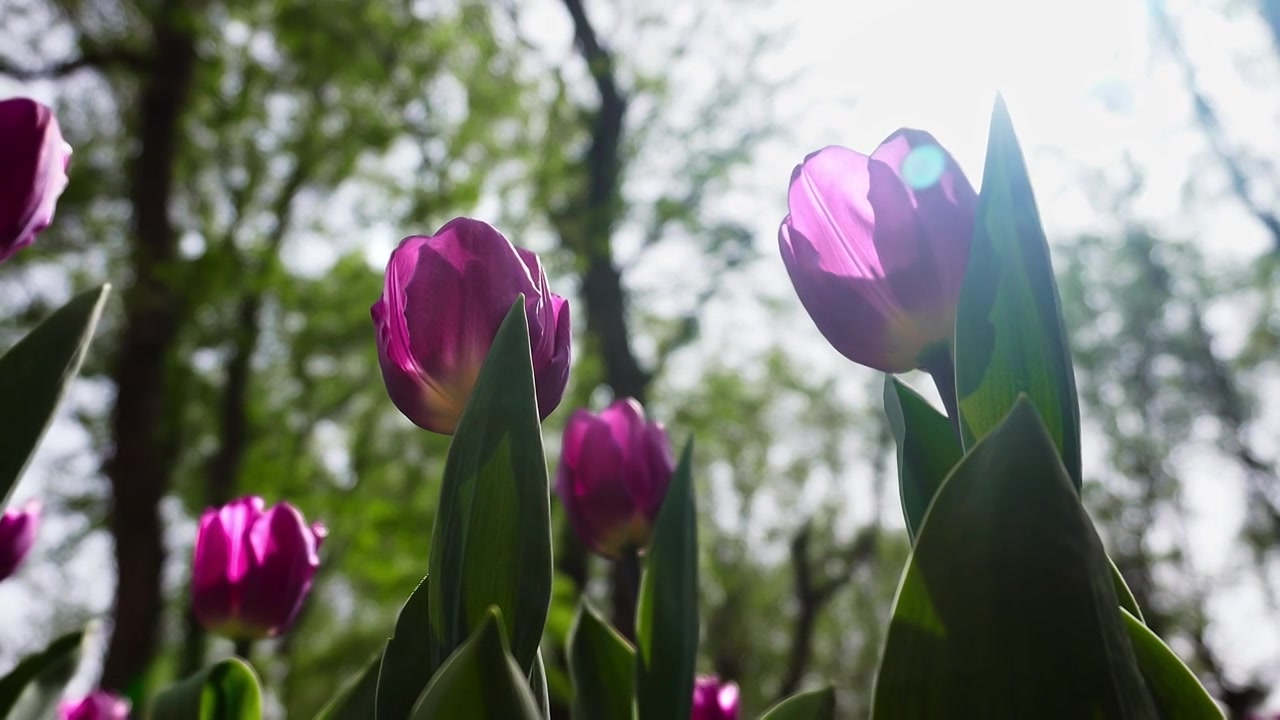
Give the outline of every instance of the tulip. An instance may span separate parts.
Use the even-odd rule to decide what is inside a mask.
[[[235,639],[251,640],[277,635],[289,627],[308,593],[319,564],[318,549],[327,532],[322,524],[307,525],[301,513],[288,503],[282,502],[265,510],[262,497],[248,496],[206,511],[201,518],[194,549],[192,573],[192,605],[195,616],[208,631]]]
[[[40,504],[34,500],[27,503],[19,510],[6,510],[0,518],[0,580],[9,577],[25,559],[34,543],[40,512]]]
[[[739,689],[736,683],[722,681],[716,676],[698,676],[695,681],[691,720],[736,720],[739,716]]]
[[[78,700],[67,700],[60,703],[58,709],[59,720],[128,720],[130,709],[130,703],[122,698],[109,692],[100,689],[87,696]]]
[[[779,229],[781,255],[801,302],[823,335],[839,352],[855,362],[892,374],[936,364],[935,356],[945,353],[948,364],[955,315],[974,228],[977,194],[951,156],[926,132],[902,128],[883,142],[870,156],[833,145],[810,155],[792,173],[788,198],[789,213]]]
[[[626,552],[646,546],[676,465],[666,432],[659,422],[647,422],[642,406],[633,399],[627,398],[616,401],[598,415],[581,408],[571,416],[564,431],[557,481],[557,491],[572,526],[582,542],[594,551],[606,557],[620,559]]]
[[[34,241],[37,234],[50,226],[58,198],[68,183],[67,170],[72,148],[63,140],[58,123],[51,110],[42,104],[25,97],[0,101],[0,263]]]
[[[571,328],[568,301],[550,292],[538,255],[516,247],[488,223],[460,217],[444,225],[434,236],[407,236],[392,254],[386,270],[384,292],[370,310],[377,331],[379,361],[389,396],[400,411],[421,428],[444,434],[453,434],[498,328],[518,296],[523,293],[528,326],[537,403],[543,420],[560,404],[568,378]]]

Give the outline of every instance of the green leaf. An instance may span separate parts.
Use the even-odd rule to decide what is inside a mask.
[[[25,690],[34,683],[38,683],[52,676],[61,679],[63,685],[70,676],[78,659],[85,633],[80,630],[61,636],[48,645],[43,651],[25,658],[0,680],[0,718],[8,717]]]
[[[429,585],[433,669],[472,634],[491,606],[499,607],[511,640],[512,653],[527,678],[542,636],[551,599],[552,569],[549,489],[533,375],[523,296],[517,299],[497,332],[449,448],[430,550]]]
[[[638,659],[635,682],[638,720],[666,720],[688,717],[691,711],[695,666],[699,634],[696,507],[691,478],[692,440],[683,452],[655,523],[638,597],[637,620]]]
[[[0,396],[5,400],[0,414],[0,425],[5,429],[0,435],[0,509],[6,504],[10,492],[25,468],[49,425],[56,409],[78,372],[110,289],[110,284],[79,295],[48,317],[0,358]]]
[[[316,720],[370,720],[375,717],[376,694],[383,654],[379,652],[369,661],[361,672],[348,679],[337,693],[316,716]]]
[[[1185,720],[1223,720],[1223,712],[1196,677],[1167,645],[1140,620],[1127,612],[1122,611],[1125,625],[1143,676],[1163,717]]]
[[[901,581],[875,686],[873,716],[877,718],[966,717],[1156,718],[1124,625],[1104,549],[1055,450],[1052,440],[1030,401],[1022,397],[1000,425],[964,457],[944,483],[929,510]]]
[[[546,673],[546,669],[540,648],[535,657],[534,665],[529,678],[529,685],[542,718],[551,718],[550,699]]]
[[[835,695],[833,687],[826,687],[796,694],[784,699],[773,706],[760,716],[760,720],[833,720],[835,713]]]
[[[966,450],[993,430],[1012,408],[1020,394],[1026,394],[1039,412],[1078,493],[1082,483],[1080,417],[1071,357],[1048,246],[1021,151],[1003,100],[997,97],[992,117],[985,165],[970,256],[958,306],[955,339],[955,371],[961,429]]]
[[[412,720],[443,720],[453,718],[472,720],[542,720],[536,701],[528,685],[527,677],[508,652],[499,611],[494,607],[481,618],[475,635],[464,643],[440,666],[413,710]]]
[[[908,532],[913,541],[917,535],[927,509],[942,482],[961,457],[962,450],[948,419],[911,387],[891,375],[886,375],[884,390],[884,406],[897,449],[901,502]]]
[[[261,691],[257,676],[249,665],[238,658],[225,659],[167,688],[157,695],[152,705],[151,720],[260,720],[262,716]]]
[[[1112,560],[1108,557],[1114,587],[1121,607],[1141,622],[1145,621],[1136,599],[1119,570]]]
[[[376,676],[376,720],[403,720],[409,713],[430,680],[432,638],[429,611],[429,575],[416,586],[399,613],[393,635],[387,642],[382,655],[381,667]]]
[[[609,625],[588,602],[582,600],[568,636],[568,663],[573,688],[571,714],[574,720],[632,720],[634,675],[636,671],[635,652],[628,642]]]

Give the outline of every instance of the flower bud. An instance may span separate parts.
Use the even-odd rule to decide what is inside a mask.
[[[778,231],[781,254],[799,298],[821,332],[837,350],[855,362],[886,372],[904,372],[923,366],[929,353],[949,349],[975,221],[977,194],[951,156],[926,132],[902,128],[884,141],[870,156],[833,145],[810,155],[793,171],[788,196],[789,213]]]
[[[443,226],[434,236],[407,236],[393,253],[386,269],[384,292],[370,310],[378,335],[379,360],[388,394],[401,412],[423,429],[452,435],[498,329],[519,294],[524,294],[539,415],[544,419],[559,405],[568,379],[571,331],[568,301],[550,292],[539,258],[532,252],[514,247],[502,234],[485,222],[459,217]]]
[[[100,689],[85,697],[77,700],[67,700],[60,703],[58,709],[59,720],[129,720],[130,704],[122,698],[112,693]]]
[[[557,491],[573,528],[584,544],[601,555],[617,559],[625,549],[639,549],[647,545],[653,523],[660,509],[676,465],[667,435],[661,423],[646,421],[643,407],[633,399],[627,398],[616,401],[598,415],[581,408],[575,412],[565,427],[557,481]]]
[[[39,522],[40,504],[33,500],[25,504],[21,510],[7,509],[0,518],[0,580],[10,577],[25,559],[34,543],[37,527]]]
[[[732,682],[724,682],[714,676],[698,676],[695,681],[691,720],[737,720],[739,716],[739,686]]]
[[[264,502],[261,497],[249,496],[234,501],[220,508],[207,510],[201,518],[194,549],[192,572],[192,605],[194,613],[203,626],[211,632],[235,639],[257,639],[278,635],[290,626],[310,589],[319,562],[318,549],[327,532],[322,524],[307,525],[301,513],[288,503],[282,502],[264,511]]]
[[[0,262],[5,260],[34,241],[37,234],[50,226],[58,198],[68,183],[67,170],[72,148],[63,140],[58,123],[51,110],[42,104],[26,97],[0,101]]]

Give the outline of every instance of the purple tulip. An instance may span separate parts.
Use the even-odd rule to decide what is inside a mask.
[[[262,497],[248,496],[206,511],[201,518],[194,549],[192,576],[192,604],[195,615],[210,632],[237,639],[254,639],[275,636],[289,627],[308,593],[319,564],[318,549],[327,532],[322,523],[307,525],[301,513],[288,503],[282,502],[265,510]]]
[[[647,545],[653,523],[660,509],[676,465],[667,435],[661,423],[646,421],[643,407],[633,399],[627,398],[616,401],[598,415],[581,408],[572,415],[565,428],[557,482],[557,492],[578,537],[592,550],[606,557],[619,558],[625,549],[639,549]]]
[[[129,720],[130,704],[122,698],[109,692],[100,689],[85,697],[77,700],[67,700],[60,703],[58,709],[59,720]]]
[[[524,294],[539,415],[545,419],[560,403],[568,378],[571,330],[569,307],[565,299],[550,292],[538,255],[514,246],[488,223],[460,217],[444,225],[434,236],[407,236],[392,254],[386,271],[384,293],[370,309],[377,332],[379,360],[389,396],[402,413],[423,429],[452,435],[499,326],[520,293]]]
[[[26,97],[0,101],[0,263],[34,241],[37,234],[49,226],[53,218],[56,202],[68,183],[67,170],[72,148],[63,140],[58,123],[51,110],[42,104]]]
[[[6,510],[0,518],[0,580],[10,577],[25,559],[34,543],[39,520],[40,502],[31,500],[18,510]]]
[[[886,372],[904,372],[923,366],[929,353],[949,349],[975,221],[977,194],[951,156],[926,132],[903,128],[887,138],[870,156],[833,145],[810,155],[793,171],[788,196],[789,213],[778,231],[781,254],[799,298],[821,332],[838,351],[855,362]]]
[[[714,676],[698,676],[695,681],[691,720],[737,720],[739,716],[739,686],[732,682],[724,682]]]

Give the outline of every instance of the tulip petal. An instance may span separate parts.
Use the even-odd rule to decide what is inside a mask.
[[[250,540],[255,560],[255,569],[245,581],[240,621],[243,627],[261,629],[265,636],[275,636],[290,625],[308,593],[319,562],[314,530],[307,526],[300,512],[288,503],[279,503],[271,508],[256,521],[250,532]]]
[[[40,504],[34,500],[25,504],[22,509],[5,511],[0,518],[0,580],[11,576],[25,559],[34,544],[40,513]]]
[[[48,107],[26,97],[0,101],[0,136],[3,140],[0,159],[0,263],[34,241],[37,234],[47,228],[52,221],[57,200],[67,185],[67,168],[72,149],[63,139],[56,118]]]

